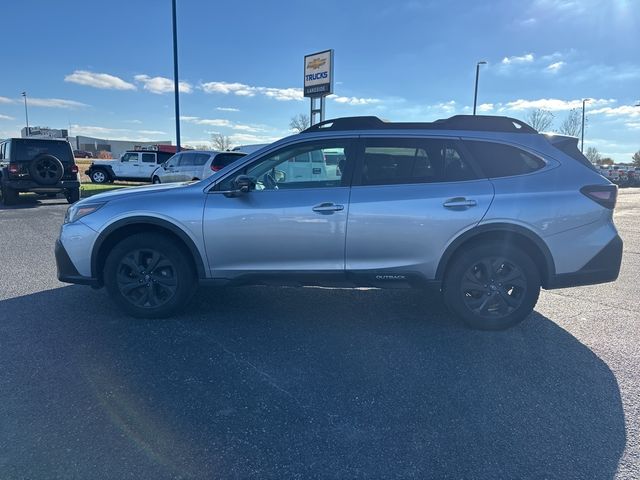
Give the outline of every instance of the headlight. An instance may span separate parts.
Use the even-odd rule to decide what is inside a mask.
[[[73,205],[70,207],[68,209],[65,216],[64,223],[72,223],[87,215],[93,213],[102,207],[106,202],[98,203],[78,205]]]

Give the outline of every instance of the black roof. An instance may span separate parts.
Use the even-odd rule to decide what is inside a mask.
[[[435,130],[471,130],[516,133],[538,133],[533,127],[519,120],[510,117],[481,115],[457,115],[446,119],[440,119],[433,122],[386,122],[375,116],[347,117],[333,119],[324,121],[307,128],[303,133],[311,132],[330,131],[402,129]]]

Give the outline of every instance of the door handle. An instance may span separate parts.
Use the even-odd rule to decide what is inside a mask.
[[[336,204],[329,202],[324,202],[313,207],[312,210],[319,213],[330,213],[345,210],[343,205]]]
[[[458,197],[447,200],[442,204],[446,208],[463,208],[477,206],[477,202],[474,200],[469,200],[463,197]]]

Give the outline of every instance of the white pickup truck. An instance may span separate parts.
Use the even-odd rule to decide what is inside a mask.
[[[85,172],[90,178],[93,183],[101,183],[112,182],[116,180],[146,182],[151,182],[152,178],[152,174],[156,168],[175,154],[171,152],[140,150],[135,150],[131,151],[127,151],[117,160],[95,160]]]

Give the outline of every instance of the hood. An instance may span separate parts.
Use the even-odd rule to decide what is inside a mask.
[[[160,184],[129,187],[114,190],[94,195],[85,199],[77,203],[84,204],[97,202],[108,201],[139,195],[151,194],[164,191],[168,191],[187,187],[193,184],[193,182],[182,182],[180,183]]]

